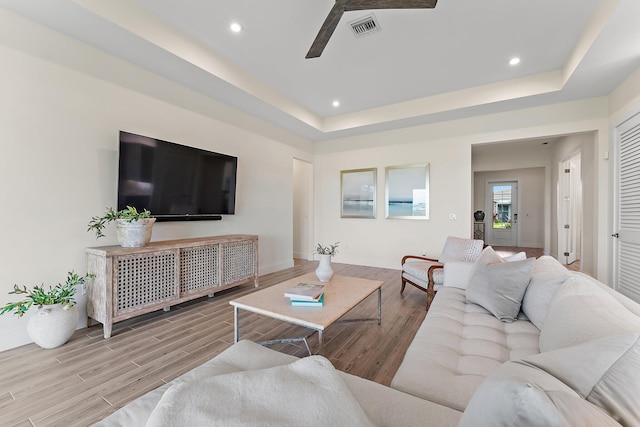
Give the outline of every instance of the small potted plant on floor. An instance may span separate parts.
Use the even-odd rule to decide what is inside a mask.
[[[140,247],[144,246],[150,241],[153,225],[156,219],[151,217],[151,212],[145,209],[140,213],[136,208],[128,205],[126,208],[116,212],[113,208],[108,208],[103,216],[94,216],[89,223],[87,231],[94,231],[97,239],[104,236],[103,230],[108,223],[112,221],[116,221],[116,232],[118,241],[122,247]]]
[[[320,245],[322,244],[317,244],[316,248],[316,252],[320,257],[320,262],[318,267],[316,270],[316,275],[321,282],[329,282],[334,274],[333,270],[331,266],[331,258],[338,253],[337,249],[339,242],[334,243],[336,244],[325,246]]]
[[[87,280],[94,277],[91,273],[81,276],[71,271],[68,275],[65,283],[57,285],[46,290],[43,285],[29,289],[25,286],[14,285],[14,290],[8,294],[26,295],[24,300],[16,302],[10,302],[0,309],[0,315],[11,312],[20,317],[27,313],[32,306],[36,306],[36,310],[31,315],[27,324],[27,331],[31,339],[42,348],[54,348],[66,343],[76,329],[79,316],[75,306],[76,302],[74,298],[77,286],[83,284]]]

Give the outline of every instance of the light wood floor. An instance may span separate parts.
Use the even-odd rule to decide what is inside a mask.
[[[86,426],[103,418],[137,397],[182,374],[215,356],[233,343],[233,310],[228,301],[256,290],[252,285],[246,285],[174,307],[167,313],[161,311],[115,324],[113,337],[103,340],[101,325],[77,331],[68,343],[58,349],[44,350],[33,344],[0,353],[0,426]],[[378,326],[375,322],[335,324],[325,332],[324,354],[336,368],[385,385],[389,384],[402,360],[405,351],[425,316],[426,294],[410,286],[400,295],[400,270],[358,266],[333,263],[337,274],[382,280],[382,325]],[[250,313],[243,313],[241,337],[257,341],[283,337],[299,336],[303,329]],[[259,277],[263,288],[314,270],[318,262],[296,260],[295,267]],[[377,297],[374,293],[348,314],[346,318],[376,317]],[[298,356],[307,355],[303,344],[271,345],[276,350]],[[495,248],[502,256],[517,252],[521,248]],[[542,250],[525,248],[528,256],[541,256]],[[315,335],[310,340],[312,348],[318,343]]]
[[[44,350],[32,344],[0,353],[0,426],[86,426],[103,418],[128,402],[210,359],[231,345],[233,341],[233,311],[230,300],[255,290],[251,284],[171,308],[170,312],[158,312],[114,325],[114,334],[109,340],[103,339],[101,325],[77,331],[68,343],[58,349]],[[396,270],[357,266],[333,263],[334,270],[339,274],[382,280],[382,326],[372,322],[335,324],[325,332],[324,354],[338,369],[388,385],[402,360],[404,353],[425,315],[426,293],[408,287],[400,297],[400,271]],[[260,340],[299,335],[299,328],[250,313],[243,313],[241,338]],[[266,287],[314,270],[318,262],[297,261],[293,268],[260,277],[261,287]],[[377,297],[374,293],[344,317],[376,317]],[[302,344],[283,344],[270,347],[297,356],[307,355]],[[315,335],[310,340],[313,349],[318,340]]]

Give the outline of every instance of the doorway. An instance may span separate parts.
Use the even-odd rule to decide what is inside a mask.
[[[558,168],[558,192],[557,213],[558,217],[557,221],[558,227],[558,260],[563,264],[568,265],[572,264],[581,258],[581,251],[582,239],[581,235],[582,225],[582,190],[581,167],[581,152],[579,152],[560,162]]]
[[[486,199],[485,201],[486,211],[491,215],[488,219],[485,233],[486,237],[485,240],[487,244],[499,246],[518,246],[518,181],[491,181],[487,183]]]
[[[293,233],[293,257],[308,260],[313,259],[313,248],[311,243],[313,234],[313,219],[312,215],[313,209],[313,165],[308,162],[293,158]]]

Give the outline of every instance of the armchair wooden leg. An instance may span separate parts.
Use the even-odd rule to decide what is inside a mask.
[[[406,280],[403,278],[402,277],[401,283],[401,287],[400,294],[402,294],[404,292],[406,284]]]
[[[427,303],[426,310],[428,311],[433,300],[435,296],[435,291],[427,291]]]

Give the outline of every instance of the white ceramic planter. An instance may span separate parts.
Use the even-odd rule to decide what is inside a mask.
[[[316,275],[321,282],[329,282],[333,276],[334,272],[331,266],[331,255],[319,255],[320,259],[319,267],[315,271]]]
[[[157,218],[145,218],[136,221],[128,222],[126,220],[120,219],[116,219],[116,233],[118,241],[122,247],[142,247],[149,243],[152,233],[152,227]]]
[[[62,304],[55,304],[51,305],[45,305],[40,308],[36,308],[31,314],[27,324],[27,331],[30,338],[40,347],[48,349],[58,347],[66,343],[73,334],[78,323],[79,316],[76,307],[67,307]]]

